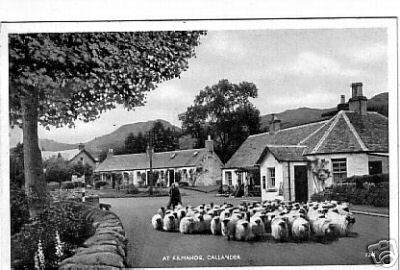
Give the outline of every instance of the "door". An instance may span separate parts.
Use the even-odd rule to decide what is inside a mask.
[[[308,187],[307,170],[307,166],[294,166],[295,194],[295,200],[299,202],[306,202],[308,199]]]
[[[173,185],[171,184],[175,182],[174,179],[175,174],[174,176],[174,170],[170,170],[168,171],[169,175],[169,186]]]

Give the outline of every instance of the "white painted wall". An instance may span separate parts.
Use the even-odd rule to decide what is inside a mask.
[[[333,172],[332,163],[332,159],[339,159],[346,158],[347,178],[356,175],[369,175],[368,162],[369,156],[365,153],[346,153],[344,154],[330,154],[311,156],[307,157],[311,160],[320,159],[324,159],[328,162],[327,167],[331,173],[327,180],[325,186],[329,186],[333,184],[333,179],[332,170]],[[317,189],[311,177],[310,176],[309,183],[309,193],[313,194],[313,193],[317,192]],[[310,191],[310,185],[311,184],[312,188]]]
[[[278,197],[280,184],[283,183],[285,189],[284,178],[284,165],[279,162],[278,162],[272,154],[268,152],[263,160],[260,165],[260,172],[261,192],[261,196],[263,201],[266,200],[272,200],[278,198],[284,199],[282,198],[284,197],[279,196]],[[267,189],[268,175],[268,168],[275,168],[275,188],[273,189]],[[263,177],[265,176],[266,181],[265,182],[265,186],[264,184]]]

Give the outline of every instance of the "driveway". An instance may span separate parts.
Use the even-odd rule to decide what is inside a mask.
[[[356,215],[356,223],[353,230],[359,234],[353,237],[343,238],[327,244],[312,242],[298,244],[294,243],[276,243],[268,239],[257,242],[243,242],[229,241],[220,236],[206,235],[183,235],[179,233],[171,233],[154,230],[151,225],[151,218],[158,208],[167,204],[169,197],[159,197],[157,198],[125,198],[101,199],[101,201],[112,205],[111,210],[118,214],[124,225],[129,240],[128,253],[128,262],[131,267],[179,267],[232,266],[305,265],[340,264],[371,264],[370,258],[366,257],[366,249],[368,245],[389,237],[389,219],[385,218],[362,215]],[[194,191],[184,190],[188,196],[183,197],[183,204],[195,206],[202,203],[230,201],[237,205],[243,199],[229,198],[219,198],[212,194],[207,194]],[[221,255],[230,255],[225,258]]]

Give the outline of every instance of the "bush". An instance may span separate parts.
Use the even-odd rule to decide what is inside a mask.
[[[83,216],[82,205],[70,203],[65,203],[61,204],[53,205],[50,204],[46,206],[44,211],[31,223],[26,225],[22,228],[21,232],[15,235],[12,240],[12,246],[13,261],[18,261],[17,265],[12,266],[16,269],[36,269],[34,268],[54,269],[58,268],[58,263],[64,259],[73,255],[75,249],[82,245],[85,240],[91,236],[94,232],[91,224],[86,221]],[[35,267],[35,262],[34,258],[37,251],[39,240],[41,244],[45,260],[43,265]],[[55,238],[58,234],[59,239]]]
[[[60,188],[60,183],[58,182],[51,182],[47,184],[48,189],[52,191],[57,189]]]
[[[311,200],[318,201],[333,200],[342,201],[346,201],[353,204],[370,205],[381,207],[389,207],[389,182],[381,182],[382,177],[376,177],[374,182],[369,182],[362,180],[354,180],[351,184],[347,185],[335,186],[330,190],[326,190],[322,192],[315,194],[311,195]],[[372,177],[367,179],[370,180],[375,178]],[[361,177],[356,179],[362,179]]]
[[[24,192],[23,188],[19,188],[16,184],[11,184],[10,191],[10,201],[11,223],[11,235],[18,233],[23,225],[29,221],[29,216],[28,199]]]
[[[99,189],[100,187],[108,185],[107,184],[107,182],[103,181],[99,181],[94,184],[95,188],[95,189]]]
[[[63,182],[61,186],[62,189],[74,189],[75,187],[74,183],[70,181],[65,181],[67,182]]]
[[[129,184],[127,188],[127,194],[138,194],[139,192],[138,188],[133,185],[134,184]]]
[[[85,187],[85,183],[79,182],[73,182],[74,186],[74,188],[81,188]]]

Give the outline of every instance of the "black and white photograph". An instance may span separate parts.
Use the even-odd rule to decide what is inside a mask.
[[[1,66],[2,208],[9,213],[5,217],[7,240],[1,244],[9,248],[9,267],[13,269],[108,269],[131,268],[257,267],[296,266],[383,267],[398,266],[398,56],[397,17],[363,18],[310,18],[303,19],[161,20],[125,21],[27,22],[3,23],[1,29]]]

